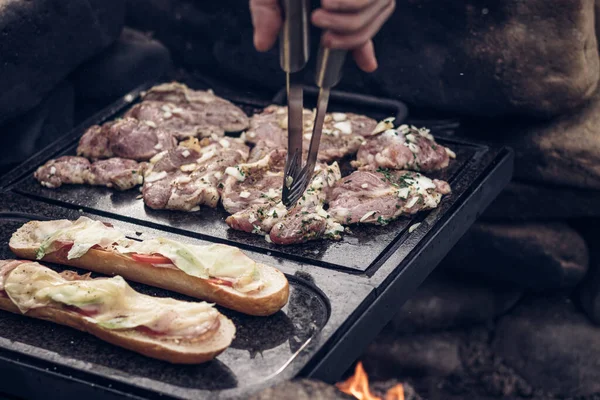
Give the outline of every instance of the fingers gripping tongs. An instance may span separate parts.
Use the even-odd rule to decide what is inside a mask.
[[[284,22],[280,39],[280,63],[282,68],[286,73],[286,81],[288,105],[288,151],[284,175],[282,199],[283,203],[288,209],[294,206],[306,189],[313,175],[318,153],[322,129],[328,104],[330,89],[339,82],[346,54],[346,50],[331,50],[320,46],[317,60],[316,81],[319,91],[316,114],[306,163],[303,165],[303,94],[301,72],[308,62],[309,56],[309,0],[281,0],[284,16]]]

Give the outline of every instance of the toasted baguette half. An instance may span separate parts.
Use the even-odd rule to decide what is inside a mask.
[[[193,340],[181,340],[163,339],[151,336],[135,330],[113,330],[104,328],[86,319],[79,313],[53,306],[48,306],[31,309],[23,315],[19,309],[5,293],[0,298],[0,309],[17,314],[44,320],[63,325],[91,334],[111,344],[131,350],[149,357],[166,361],[177,364],[197,364],[210,361],[229,347],[235,336],[236,329],[232,321],[220,313],[218,328],[204,337]]]
[[[261,264],[259,266],[262,277],[266,284],[261,290],[255,293],[242,293],[228,286],[216,284],[208,280],[189,275],[178,269],[155,267],[149,264],[136,261],[115,251],[99,249],[90,249],[81,257],[69,260],[64,251],[58,251],[45,255],[40,261],[44,261],[76,267],[108,275],[119,275],[126,279],[169,290],[196,298],[215,303],[224,307],[254,316],[266,316],[271,315],[280,310],[287,303],[289,296],[289,285],[285,275],[275,268]],[[9,243],[9,247],[18,257],[31,260],[36,260],[36,253],[41,244],[37,242],[35,233],[40,223],[47,223],[47,221],[30,221],[17,230],[12,236]]]

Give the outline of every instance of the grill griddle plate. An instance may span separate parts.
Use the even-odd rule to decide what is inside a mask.
[[[368,226],[355,227],[340,242],[320,241],[286,247],[271,246],[261,236],[230,230],[224,221],[225,210],[205,208],[195,213],[149,210],[138,197],[139,191],[116,192],[105,188],[67,185],[54,190],[44,188],[32,178],[32,171],[49,159],[65,154],[73,154],[78,139],[88,126],[119,116],[130,104],[122,100],[61,139],[4,177],[0,202],[0,256],[12,259],[7,243],[13,231],[31,219],[75,219],[82,215],[111,222],[138,238],[155,237],[160,235],[187,242],[221,242],[244,248],[257,260],[277,267],[288,276],[291,288],[290,301],[283,310],[268,318],[251,317],[220,308],[237,326],[237,336],[231,347],[213,361],[199,366],[177,366],[154,360],[114,346],[76,330],[0,311],[0,391],[28,398],[103,396],[110,398],[224,398],[239,397],[299,374],[334,382],[368,344],[506,184],[512,175],[512,155],[509,151],[448,139],[437,139],[457,152],[457,160],[446,170],[431,177],[449,180],[453,194],[445,198],[437,209],[408,218],[402,218],[384,227]],[[349,111],[364,109],[367,115],[380,120],[394,110],[398,120],[405,117],[407,110],[399,103],[354,95],[332,95],[332,108],[341,107]],[[186,299],[181,295],[133,283],[135,289],[148,294]],[[419,228],[409,234],[408,227],[421,221]],[[255,111],[251,107],[238,103],[248,112]],[[142,88],[132,93],[136,99]]]

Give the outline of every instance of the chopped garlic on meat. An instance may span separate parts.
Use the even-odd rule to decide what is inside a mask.
[[[222,173],[218,171],[217,170],[214,174],[215,178],[217,179],[221,179],[222,175]]]
[[[404,135],[409,133],[410,132],[410,128],[405,123],[397,128],[397,130],[399,133]]]
[[[249,223],[252,224],[256,221],[257,221],[257,219],[255,215],[253,214],[255,213],[250,213],[248,220]]]
[[[236,178],[239,181],[244,181],[245,179],[245,177],[239,169],[235,167],[227,167],[225,171],[226,174]]]
[[[160,150],[164,147],[163,146],[161,143],[157,143],[154,147],[154,149],[159,150]]]
[[[409,228],[408,232],[411,233],[418,228],[421,224],[422,223],[418,223],[411,225]]]
[[[365,188],[364,189],[368,188],[369,184],[368,186],[368,183],[363,183],[361,186],[361,188]]]
[[[393,123],[395,119],[395,118],[391,117],[383,120],[378,123],[372,132],[373,135],[383,132],[387,130],[395,128]]]
[[[456,156],[455,152],[450,149],[446,147],[445,146],[445,150],[449,157],[453,159],[457,158],[456,157]]]
[[[226,139],[221,139],[219,142],[220,145],[224,148],[229,148],[230,146],[230,142]]]
[[[201,164],[205,162],[215,156],[215,152],[213,151],[209,151],[205,153],[202,156],[195,161],[200,164]]]
[[[162,172],[154,173],[156,172],[152,172],[147,176],[145,177],[145,181],[149,183],[155,182],[163,179],[167,177],[167,172],[165,171],[160,171]]]
[[[329,218],[329,214],[320,206],[316,208],[316,211],[318,215],[324,218]]]
[[[56,167],[52,166],[50,169],[50,175],[55,175],[57,170],[56,171]]]
[[[180,170],[184,172],[190,172],[194,171],[197,167],[197,164],[195,163],[191,163],[189,164],[185,164],[181,166],[180,165]]]
[[[185,176],[180,176],[176,178],[174,182],[177,184],[185,184],[191,182],[192,180],[190,176],[184,175]]]
[[[407,199],[410,192],[410,189],[407,187],[399,189],[398,193],[398,197],[403,199],[405,200]]]
[[[344,232],[344,228],[341,224],[334,222],[328,227],[328,228],[325,232],[325,236],[337,236],[339,233]]]
[[[184,158],[185,158],[189,157],[191,153],[190,152],[189,150],[185,149],[185,150],[181,152],[183,153],[181,153]]]
[[[369,211],[362,216],[359,221],[362,222],[366,221],[366,220],[377,212],[378,211]]]
[[[416,145],[413,143],[409,143],[408,146],[411,151],[411,152],[415,153],[419,153],[420,152],[420,148]]]
[[[414,143],[418,142],[417,141],[417,139],[415,135],[413,134],[408,134],[405,136],[408,141]]]
[[[269,234],[265,234],[265,236],[264,236],[266,241],[269,243],[272,243],[271,239]]]
[[[331,114],[331,116],[335,122],[339,122],[347,120],[347,115],[344,113],[339,113],[335,112]]]
[[[407,203],[405,207],[408,208],[412,208],[418,202],[419,198],[418,196],[415,196]]]
[[[155,164],[163,158],[163,157],[169,152],[165,150],[157,154],[150,159],[150,163]]]
[[[155,122],[150,120],[147,120],[143,122],[148,126],[152,128],[157,128],[157,126]]]
[[[288,129],[288,120],[287,116],[280,119],[279,124],[280,128],[284,129]]]
[[[242,191],[239,195],[240,197],[245,198],[249,198],[251,195],[251,193],[247,191]]]
[[[333,125],[334,128],[338,130],[344,134],[351,134],[352,132],[352,126],[350,121],[345,121],[341,122],[338,122]]]

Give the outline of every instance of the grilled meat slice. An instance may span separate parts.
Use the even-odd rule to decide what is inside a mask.
[[[274,243],[284,245],[299,243],[322,238],[340,239],[340,234],[344,229],[323,207],[332,188],[341,177],[339,166],[335,162],[331,165],[318,165],[309,186],[300,200],[270,231],[270,240]]]
[[[57,159],[50,160],[42,166],[38,168],[34,174],[35,179],[39,181],[41,185],[50,188],[57,188],[64,184],[81,184],[85,183],[85,176],[90,167],[90,163],[86,158],[75,156],[63,156]]]
[[[432,180],[417,172],[403,171],[380,170],[378,171],[356,171],[350,175],[339,180],[336,184],[331,193],[328,212],[338,222],[343,224],[366,223],[384,225],[404,214],[414,214],[420,211],[437,207],[443,195],[451,193],[449,183],[439,180]]]
[[[149,182],[145,182],[143,189],[143,196],[145,204],[151,208],[156,209],[166,209],[188,211],[194,211],[199,210],[200,204],[205,204],[215,208],[218,200],[218,193],[215,187],[208,182],[193,178],[190,174],[179,171],[175,171],[170,173],[158,174]]]
[[[57,188],[64,184],[87,184],[114,187],[120,190],[126,190],[143,183],[143,174],[147,164],[120,158],[112,158],[91,163],[85,158],[74,156],[64,156],[57,159],[49,161],[34,173],[34,177],[44,186],[51,188]]]
[[[85,157],[92,160],[108,158],[113,157],[114,155],[110,147],[110,143],[109,136],[110,128],[114,122],[111,121],[106,123],[101,126],[95,125],[86,130],[86,131],[80,140],[77,149],[77,155]]]
[[[207,124],[205,114],[190,108],[180,107],[172,103],[157,101],[144,101],[137,104],[128,111],[124,116],[135,118],[149,125],[160,129],[170,133],[179,140],[183,140],[190,137],[210,137],[214,135],[223,136],[224,132],[223,128],[215,125]]]
[[[141,161],[146,161],[162,151],[171,149],[176,147],[177,142],[173,135],[159,128],[149,125],[145,122],[130,118],[126,118],[116,121],[110,128],[110,148],[116,156]]]
[[[368,117],[350,113],[328,113],[325,117],[318,158],[321,162],[330,162],[355,153],[363,142],[365,136],[369,136],[377,124],[375,120]],[[287,148],[287,107],[271,105],[252,117],[250,121],[250,128],[244,133],[244,137],[247,142],[254,144],[262,142],[263,146],[274,148]],[[304,134],[303,142],[305,154],[308,150],[314,122],[315,114],[306,108],[303,113],[304,125]]]
[[[215,95],[211,90],[205,91],[197,90],[193,90],[182,84],[174,83],[163,84],[155,86],[146,93],[143,98],[146,101],[154,101],[167,102],[175,104],[181,108],[187,108],[195,110],[200,115],[203,122],[200,125],[219,127],[226,132],[239,132],[248,128],[249,124],[249,120],[246,114],[241,109],[230,102],[222,98]]]
[[[358,151],[357,160],[351,163],[356,168],[368,170],[375,170],[379,168],[385,168],[401,170],[408,170],[428,172],[442,169],[448,166],[450,158],[455,158],[454,154],[450,149],[438,144],[426,128],[418,129],[414,126],[402,125],[396,129],[388,129],[367,139]]]
[[[151,124],[132,118],[126,118],[107,123],[102,126],[93,126],[87,130],[80,140],[77,150],[77,154],[94,160],[116,156],[145,162],[158,153],[175,147],[177,143],[173,135]]]
[[[115,158],[97,161],[91,164],[90,168],[85,171],[85,183],[92,185],[104,186],[109,187],[113,187],[119,190],[128,190],[143,183],[144,171],[147,165],[145,162],[139,163],[131,159]]]
[[[227,217],[226,222],[231,228],[249,233],[262,234],[268,234],[276,223],[286,216],[287,210],[281,201],[276,203],[274,201],[261,204],[255,204],[247,208]]]
[[[167,209],[191,211],[198,209],[200,205],[207,205],[213,208],[217,206],[220,195],[219,190],[226,169],[231,166],[239,164],[247,159],[249,151],[240,139],[214,137],[200,141],[193,139],[183,143],[177,148],[158,155],[151,161],[151,165],[146,176],[143,192],[144,203],[153,209]]]
[[[272,150],[271,152],[258,161],[252,163],[240,164],[234,167],[230,167],[225,170],[227,176],[224,182],[224,186],[222,196],[222,203],[225,209],[232,215],[256,205],[262,205],[271,207],[281,201],[284,170],[286,155],[286,151],[282,150]]]

